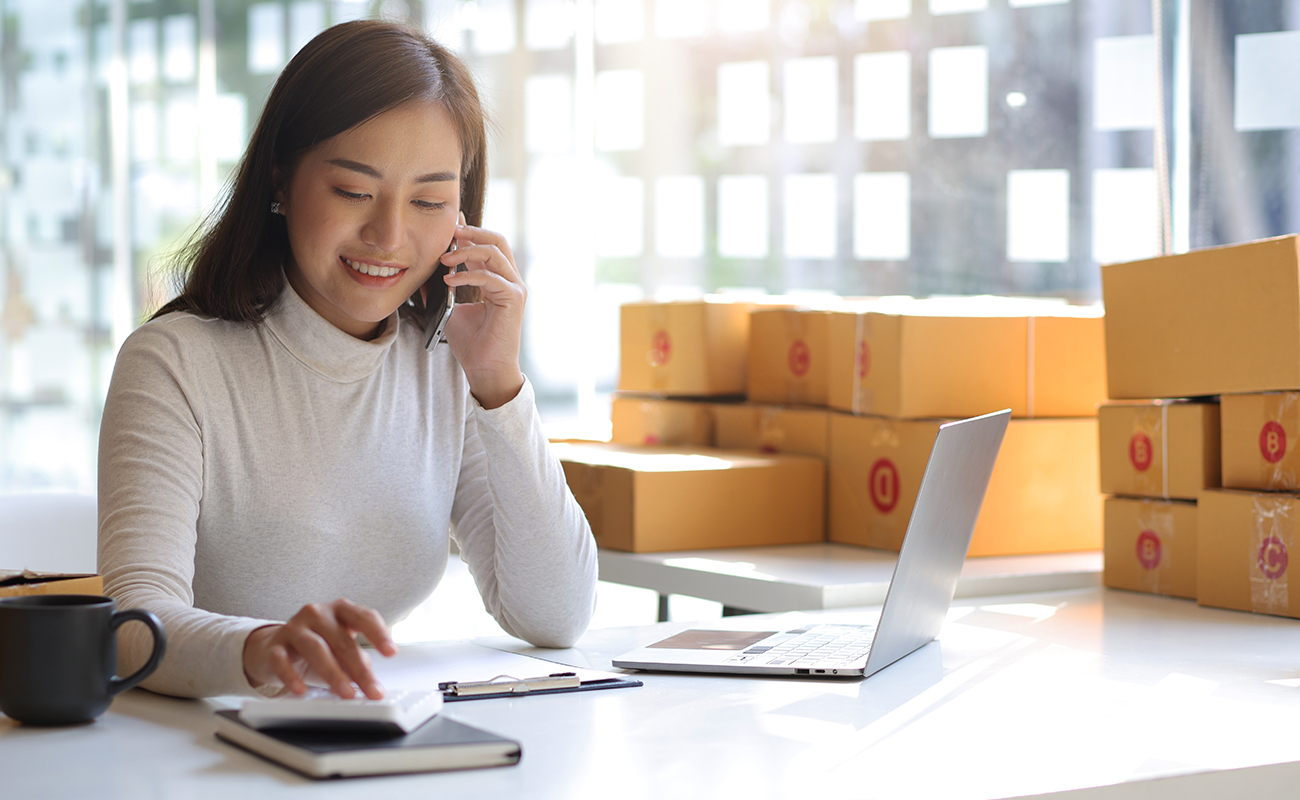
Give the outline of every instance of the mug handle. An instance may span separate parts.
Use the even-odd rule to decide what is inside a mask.
[[[115,636],[117,628],[122,624],[132,620],[140,621],[150,628],[154,641],[154,646],[147,663],[130,676],[122,679],[114,678],[110,681],[109,690],[110,697],[136,686],[152,673],[160,664],[166,649],[166,635],[161,622],[153,613],[139,609],[131,609],[114,613],[110,623],[110,630]]]

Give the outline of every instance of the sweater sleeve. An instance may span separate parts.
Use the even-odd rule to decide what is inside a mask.
[[[158,669],[141,685],[160,693],[192,697],[254,692],[243,671],[243,644],[249,632],[271,621],[219,615],[194,608],[193,579],[197,524],[203,487],[203,424],[198,387],[175,340],[167,334],[165,322],[144,326],[127,339],[118,357],[105,404],[100,434],[98,479],[99,519],[98,561],[107,594],[117,599],[121,608],[139,608],[153,612],[163,623],[168,639],[167,652]],[[119,629],[119,674],[129,674],[147,659],[153,639],[143,625],[129,624]]]
[[[507,632],[538,646],[569,647],[584,633],[594,611],[597,574],[596,546],[587,519],[569,489],[558,459],[551,451],[541,428],[531,384],[526,381],[518,396],[498,409],[485,410],[469,397],[463,458],[452,516],[454,537],[483,598],[486,608]]]

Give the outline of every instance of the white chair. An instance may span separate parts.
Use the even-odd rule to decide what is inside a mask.
[[[97,572],[97,500],[95,495],[63,492],[44,493],[0,494],[0,570],[18,570],[27,569],[40,572],[93,573]]]

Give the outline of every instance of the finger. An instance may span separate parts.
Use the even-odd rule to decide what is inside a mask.
[[[381,699],[384,695],[384,690],[371,668],[371,660],[356,640],[354,631],[373,633],[381,642],[387,638],[387,630],[380,617],[370,610],[340,599],[333,606],[333,613],[338,622],[326,637],[334,657],[342,669],[355,684],[371,699]]]
[[[498,306],[523,305],[527,295],[526,288],[520,283],[511,282],[505,277],[490,271],[481,270],[456,273],[447,277],[447,285],[456,287],[465,286],[478,287],[481,300]]]
[[[392,638],[391,633],[382,616],[375,610],[344,600],[338,608],[339,621],[351,630],[364,636],[382,654],[389,657],[396,655],[398,651],[397,645]]]
[[[488,229],[465,225],[461,223],[455,232],[458,242],[465,241],[465,246],[476,244],[486,244],[496,246],[513,265],[515,260],[508,241],[504,235]]]
[[[268,653],[273,671],[287,689],[294,694],[300,696],[306,693],[307,686],[301,675],[294,666],[286,648],[278,644],[274,644],[269,648]]]
[[[466,265],[470,271],[486,269],[501,275],[512,281],[522,282],[522,278],[514,264],[493,244],[474,244],[444,254],[441,259],[442,263],[449,266]]]
[[[353,682],[335,657],[335,651],[331,644],[316,631],[286,626],[286,632],[293,631],[287,635],[287,643],[318,677],[338,696],[348,700],[355,697]]]

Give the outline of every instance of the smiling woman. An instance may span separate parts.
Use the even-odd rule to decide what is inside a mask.
[[[178,296],[126,340],[118,357],[101,424],[99,565],[108,591],[125,607],[148,608],[169,630],[169,654],[145,687],[182,696],[305,690],[308,683],[324,684],[343,697],[382,695],[360,636],[386,656],[397,652],[388,628],[428,596],[445,571],[449,534],[454,537],[489,610],[505,630],[540,646],[568,646],[585,630],[594,607],[595,542],[542,432],[531,387],[518,367],[525,290],[506,239],[479,227],[485,179],[484,115],[466,68],[450,53],[413,30],[364,20],[329,28],[302,49],[277,80],[225,203],[183,256],[184,284]],[[476,288],[481,302],[457,306],[445,330],[448,347],[425,348],[418,307],[432,275],[446,273],[444,287]],[[149,643],[123,630],[120,655],[126,670]]]

